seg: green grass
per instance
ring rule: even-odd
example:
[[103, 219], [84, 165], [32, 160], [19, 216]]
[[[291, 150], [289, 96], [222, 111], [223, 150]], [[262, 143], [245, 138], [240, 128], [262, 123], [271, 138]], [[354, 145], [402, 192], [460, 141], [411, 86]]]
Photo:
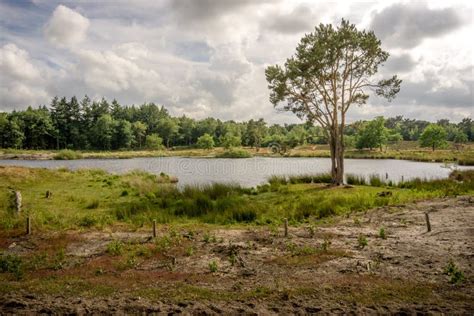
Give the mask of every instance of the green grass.
[[58, 160], [71, 160], [80, 159], [82, 158], [82, 154], [79, 152], [71, 150], [69, 150], [65, 149], [67, 150], [62, 150], [56, 153], [53, 157], [53, 159]]
[[[453, 173], [452, 178], [432, 181], [416, 179], [387, 187], [385, 183], [374, 180], [369, 182], [374, 186], [358, 185], [350, 188], [340, 187], [331, 187], [319, 182], [327, 182], [327, 175], [307, 175], [289, 178], [281, 177], [272, 177], [269, 184], [253, 189], [243, 188], [235, 184], [214, 184], [202, 186], [186, 186], [180, 191], [172, 182], [172, 177], [164, 175], [159, 176], [137, 171], [122, 175], [110, 174], [100, 170], [84, 170], [72, 171], [65, 169], [54, 170], [13, 167], [0, 167], [0, 230], [24, 230], [25, 215], [30, 215], [35, 230], [53, 230], [103, 228], [119, 224], [137, 228], [149, 225], [153, 220], [162, 223], [252, 224], [257, 225], [280, 224], [284, 218], [288, 218], [291, 224], [325, 221], [336, 215], [342, 215], [381, 206], [402, 204], [417, 200], [474, 193], [474, 176], [472, 171]], [[21, 191], [23, 198], [23, 213], [17, 216], [9, 208], [12, 189]], [[48, 190], [53, 193], [52, 197], [46, 198], [44, 193]], [[392, 193], [379, 197], [379, 192], [388, 192]]]

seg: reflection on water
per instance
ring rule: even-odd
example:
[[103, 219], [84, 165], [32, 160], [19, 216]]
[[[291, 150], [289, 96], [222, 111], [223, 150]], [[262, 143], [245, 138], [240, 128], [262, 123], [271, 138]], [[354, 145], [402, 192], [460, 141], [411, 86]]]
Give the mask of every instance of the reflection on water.
[[[64, 161], [48, 160], [0, 160], [0, 165], [15, 165], [19, 166], [53, 168], [66, 167], [71, 169], [88, 168], [99, 168], [111, 172], [122, 173], [137, 169], [157, 174], [161, 172], [178, 177], [180, 185], [191, 184], [202, 184], [214, 182], [235, 182], [248, 187], [263, 183], [272, 175], [291, 175], [326, 172], [330, 171], [330, 159], [326, 158], [266, 158], [260, 157], [245, 159], [222, 159], [166, 157], [158, 158], [106, 159], [91, 159]], [[443, 178], [449, 176], [450, 170], [440, 163], [432, 163], [396, 160], [345, 159], [345, 172], [367, 176], [373, 174], [384, 176], [388, 175], [388, 179], [397, 182], [403, 178], [407, 180], [417, 177], [426, 178]], [[461, 169], [472, 168], [474, 167], [457, 167]]]

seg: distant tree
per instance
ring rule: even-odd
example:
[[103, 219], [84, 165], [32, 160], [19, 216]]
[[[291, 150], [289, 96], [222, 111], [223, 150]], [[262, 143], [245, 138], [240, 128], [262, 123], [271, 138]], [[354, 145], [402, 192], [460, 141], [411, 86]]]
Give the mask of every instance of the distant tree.
[[142, 148], [146, 134], [147, 127], [146, 126], [143, 122], [137, 121], [132, 124], [132, 126], [133, 142], [134, 146], [140, 149]]
[[227, 149], [234, 147], [240, 146], [241, 144], [241, 139], [239, 136], [235, 136], [230, 132], [229, 132], [224, 135], [220, 137], [220, 145]]
[[255, 147], [257, 151], [261, 146], [262, 142], [264, 139], [266, 135], [267, 130], [266, 126], [266, 122], [261, 118], [257, 121], [256, 121], [252, 119], [247, 123], [247, 127], [245, 132], [245, 136], [246, 144], [252, 147]]
[[172, 141], [176, 136], [179, 130], [179, 126], [175, 119], [168, 117], [160, 119], [158, 126], [159, 135], [161, 135], [162, 136], [166, 143], [166, 147], [170, 148], [170, 144]]
[[468, 141], [474, 141], [474, 121], [470, 118], [464, 118], [459, 124], [458, 122], [458, 127], [467, 135], [468, 139]]
[[206, 149], [208, 150], [213, 148], [214, 146], [214, 141], [212, 136], [206, 133], [198, 138], [197, 143], [197, 145], [199, 148]]
[[179, 131], [178, 131], [181, 142], [186, 145], [191, 145], [191, 144], [193, 140], [193, 133], [196, 125], [194, 120], [183, 115], [183, 116], [178, 119]]
[[146, 148], [149, 149], [154, 150], [158, 150], [163, 149], [163, 141], [161, 137], [157, 134], [146, 135], [146, 142], [145, 140]]
[[356, 145], [357, 149], [368, 148], [371, 150], [374, 148], [380, 148], [381, 151], [383, 146], [387, 143], [387, 136], [388, 132], [384, 125], [385, 121], [383, 117], [377, 117], [377, 118], [369, 122], [363, 127], [358, 136]]
[[95, 148], [106, 150], [110, 150], [112, 146], [112, 140], [114, 132], [115, 122], [110, 114], [103, 114], [95, 123], [91, 130], [91, 141]]
[[24, 135], [16, 119], [11, 119], [7, 120], [3, 119], [0, 122], [0, 127], [2, 134], [1, 139], [2, 143], [2, 147], [7, 148], [21, 149], [24, 139]]
[[133, 139], [132, 124], [125, 120], [121, 119], [117, 121], [116, 121], [114, 130], [113, 141], [113, 148], [116, 149], [128, 149], [131, 147]]
[[453, 132], [452, 139], [452, 141], [456, 144], [462, 144], [468, 142], [468, 136], [461, 130], [459, 128], [455, 128]]
[[436, 124], [431, 124], [426, 127], [421, 135], [419, 140], [422, 147], [431, 147], [434, 152], [435, 149], [446, 145], [446, 141], [447, 133], [445, 129], [441, 126]]
[[283, 109], [294, 113], [300, 118], [318, 124], [323, 127], [327, 134], [330, 146], [332, 182], [336, 185], [342, 184], [344, 176], [344, 145], [343, 138], [346, 121], [346, 114], [351, 105], [364, 105], [369, 97], [368, 90], [374, 91], [377, 95], [385, 97], [389, 100], [393, 99], [399, 90], [401, 81], [395, 76], [386, 80], [375, 81], [374, 76], [389, 56], [388, 52], [383, 50], [380, 42], [373, 32], [359, 31], [355, 26], [347, 21], [342, 20], [341, 24], [336, 28], [329, 24], [316, 27], [313, 33], [306, 34], [299, 43], [295, 55], [287, 60], [283, 68], [279, 65], [271, 66], [266, 69], [266, 78], [269, 84], [270, 94], [270, 100], [275, 106], [279, 106], [285, 101]]
[[304, 126], [300, 125], [296, 125], [287, 133], [286, 138], [286, 144], [290, 147], [296, 147], [296, 146], [305, 144], [308, 136], [308, 133], [304, 127]]

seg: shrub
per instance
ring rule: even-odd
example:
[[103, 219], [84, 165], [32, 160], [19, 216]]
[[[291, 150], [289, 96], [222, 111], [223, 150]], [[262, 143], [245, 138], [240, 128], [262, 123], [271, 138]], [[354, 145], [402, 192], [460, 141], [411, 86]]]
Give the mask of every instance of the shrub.
[[23, 276], [23, 262], [21, 258], [16, 255], [12, 255], [8, 254], [10, 255], [1, 255], [0, 258], [0, 272], [7, 273], [12, 273], [17, 280], [20, 280]]
[[70, 160], [81, 159], [83, 155], [75, 151], [67, 149], [60, 151], [52, 157], [56, 160]]
[[250, 158], [254, 156], [249, 152], [245, 150], [241, 149], [230, 149], [228, 150], [227, 150], [222, 153], [217, 154], [215, 157], [218, 158]]
[[445, 268], [444, 273], [448, 275], [450, 278], [450, 283], [455, 284], [459, 284], [463, 282], [465, 278], [464, 274], [455, 264], [452, 260], [450, 260]]

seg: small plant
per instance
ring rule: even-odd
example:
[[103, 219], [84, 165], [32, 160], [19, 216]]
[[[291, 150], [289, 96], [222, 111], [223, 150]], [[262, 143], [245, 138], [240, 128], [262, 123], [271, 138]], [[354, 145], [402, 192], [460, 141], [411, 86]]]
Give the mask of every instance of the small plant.
[[379, 237], [383, 239], [386, 239], [387, 235], [386, 237], [386, 232], [384, 227], [382, 227], [381, 229], [380, 227], [379, 233]]
[[63, 268], [65, 261], [65, 253], [64, 248], [61, 248], [56, 254], [53, 261], [52, 268], [55, 270], [60, 270]]
[[216, 236], [207, 232], [206, 232], [203, 237], [203, 241], [206, 243], [216, 242], [217, 240]]
[[445, 268], [444, 273], [450, 277], [450, 283], [454, 284], [458, 284], [462, 283], [465, 279], [464, 273], [460, 270], [452, 260], [450, 260]]
[[313, 238], [315, 235], [315, 230], [314, 226], [310, 225], [312, 226], [308, 226], [308, 230], [310, 238]]
[[235, 253], [231, 253], [229, 257], [229, 260], [232, 266], [234, 266], [237, 262], [237, 257]]
[[187, 256], [189, 257], [193, 255], [194, 253], [194, 248], [195, 247], [191, 246], [185, 249], [187, 250], [185, 251], [186, 255]]
[[209, 265], [209, 269], [211, 273], [213, 273], [217, 272], [218, 268], [217, 262], [214, 260], [210, 262]]
[[107, 246], [107, 253], [108, 253], [114, 256], [117, 256], [122, 254], [124, 250], [124, 247], [123, 242], [122, 242], [118, 240], [112, 240]]
[[2, 255], [1, 257], [0, 255], [0, 272], [6, 273], [4, 272], [12, 273], [14, 277], [18, 280], [22, 279], [23, 275], [23, 264], [22, 260], [19, 256], [15, 255], [5, 255], [7, 256]]
[[360, 234], [358, 238], [358, 245], [360, 249], [364, 249], [368, 244], [368, 242], [366, 236], [362, 234]]
[[331, 240], [330, 239], [326, 237], [321, 245], [321, 250], [326, 252], [327, 251], [328, 251], [331, 244]]

